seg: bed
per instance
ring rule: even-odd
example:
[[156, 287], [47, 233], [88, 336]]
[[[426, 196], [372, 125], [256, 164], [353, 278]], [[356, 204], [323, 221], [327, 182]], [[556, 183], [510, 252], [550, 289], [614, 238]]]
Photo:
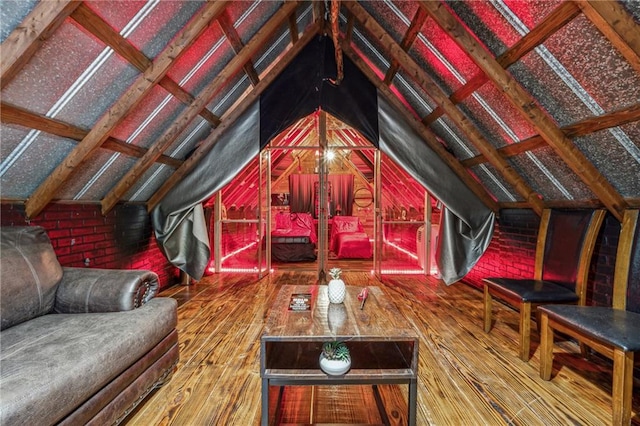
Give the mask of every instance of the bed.
[[364, 231], [364, 229], [358, 217], [350, 216], [335, 216], [331, 227], [330, 246], [330, 250], [335, 254], [337, 258], [371, 258], [372, 254], [372, 246], [368, 236]]
[[271, 252], [272, 260], [283, 262], [316, 261], [316, 250], [317, 236], [313, 219], [309, 213], [298, 213], [278, 212], [275, 217], [275, 228], [271, 234]]

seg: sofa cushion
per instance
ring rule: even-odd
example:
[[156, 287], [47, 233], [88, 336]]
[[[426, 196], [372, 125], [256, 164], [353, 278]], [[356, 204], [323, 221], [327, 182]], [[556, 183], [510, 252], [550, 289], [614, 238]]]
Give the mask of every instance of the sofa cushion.
[[0, 331], [52, 311], [57, 285], [62, 276], [63, 272], [49, 239], [44, 229], [40, 227], [2, 227], [0, 241], [0, 283], [0, 314], [1, 322]]
[[154, 298], [140, 308], [124, 312], [77, 314], [51, 314], [42, 316], [7, 329], [1, 333], [0, 361], [1, 401], [0, 424], [55, 424], [144, 355], [175, 328], [177, 323], [176, 312], [176, 300], [168, 298]]

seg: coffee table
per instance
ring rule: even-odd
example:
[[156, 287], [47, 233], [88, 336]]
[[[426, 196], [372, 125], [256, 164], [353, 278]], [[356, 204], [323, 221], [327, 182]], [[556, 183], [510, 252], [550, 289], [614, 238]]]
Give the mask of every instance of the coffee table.
[[[261, 340], [262, 413], [261, 424], [266, 426], [270, 423], [269, 402], [270, 386], [305, 385], [372, 385], [375, 393], [379, 384], [408, 384], [408, 425], [415, 425], [419, 342], [416, 332], [409, 325], [404, 317], [378, 287], [369, 287], [369, 295], [362, 310], [357, 296], [363, 287], [347, 286], [347, 293], [343, 304], [332, 304], [328, 302], [327, 285], [294, 286], [284, 285], [280, 290], [272, 306]], [[350, 350], [352, 361], [351, 369], [343, 376], [329, 376], [319, 369], [319, 357], [323, 342], [333, 340], [345, 341]], [[386, 415], [377, 394], [378, 408], [384, 420]], [[311, 295], [307, 310], [302, 295]]]

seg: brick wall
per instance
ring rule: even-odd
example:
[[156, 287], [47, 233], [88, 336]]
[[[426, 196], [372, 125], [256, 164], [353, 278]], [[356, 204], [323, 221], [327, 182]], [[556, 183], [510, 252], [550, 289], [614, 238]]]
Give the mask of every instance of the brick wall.
[[2, 204], [1, 206], [0, 226], [14, 226], [37, 225], [45, 228], [60, 262], [63, 266], [78, 267], [128, 269], [147, 269], [159, 274], [161, 288], [165, 288], [177, 282], [179, 274], [177, 269], [167, 261], [156, 243], [145, 207], [138, 205], [119, 205], [104, 217], [99, 204], [50, 204], [38, 216], [26, 222], [23, 204]]
[[[494, 236], [488, 249], [470, 273], [465, 277], [464, 282], [478, 288], [482, 288], [482, 278], [489, 277], [533, 278], [535, 253], [539, 223], [539, 217], [529, 209], [507, 209], [500, 212], [500, 217], [496, 222]], [[607, 215], [597, 240], [592, 260], [588, 285], [587, 304], [610, 306], [611, 298], [615, 257], [620, 229], [620, 224], [612, 215]]]

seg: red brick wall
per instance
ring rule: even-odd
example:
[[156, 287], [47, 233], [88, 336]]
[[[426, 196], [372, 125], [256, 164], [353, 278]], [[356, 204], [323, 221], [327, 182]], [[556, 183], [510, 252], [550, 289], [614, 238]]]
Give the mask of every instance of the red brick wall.
[[1, 205], [0, 226], [18, 226], [35, 225], [45, 227], [60, 262], [63, 266], [78, 267], [126, 269], [146, 269], [157, 273], [160, 279], [161, 288], [165, 288], [177, 282], [179, 274], [177, 269], [167, 261], [156, 243], [145, 208], [139, 205], [118, 206], [104, 217], [99, 204], [50, 204], [38, 216], [26, 222], [23, 204], [6, 204]]
[[[488, 249], [470, 273], [464, 278], [464, 282], [478, 288], [482, 288], [482, 278], [493, 277], [533, 278], [535, 253], [539, 223], [539, 217], [530, 210], [522, 209], [507, 209], [500, 212], [500, 217], [496, 222], [494, 236]], [[590, 273], [588, 285], [587, 304], [610, 306], [611, 298], [615, 257], [620, 229], [620, 224], [612, 215], [607, 215], [597, 240], [590, 268]]]

